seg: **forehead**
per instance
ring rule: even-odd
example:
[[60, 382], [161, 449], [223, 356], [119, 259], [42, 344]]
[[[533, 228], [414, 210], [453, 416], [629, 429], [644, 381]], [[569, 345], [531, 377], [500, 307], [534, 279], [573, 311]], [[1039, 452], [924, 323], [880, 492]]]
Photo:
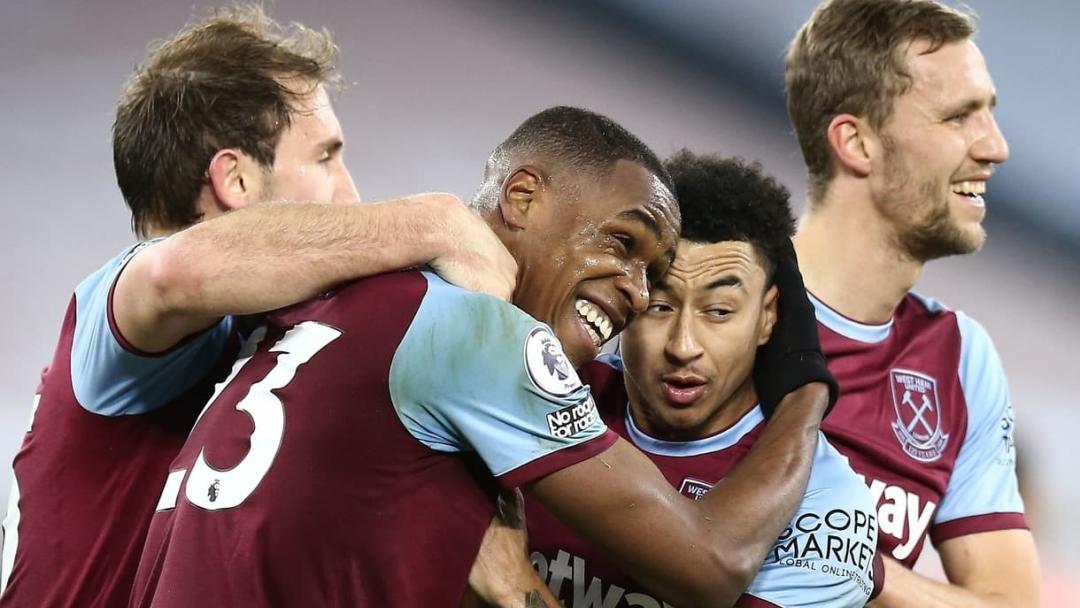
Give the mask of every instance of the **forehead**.
[[[330, 98], [323, 84], [318, 84], [315, 88], [293, 99], [291, 103], [293, 110], [290, 117], [291, 123], [284, 136], [298, 137], [317, 141], [333, 137], [341, 137], [341, 127], [332, 105]], [[296, 86], [302, 91], [310, 87], [310, 83], [302, 83]]]
[[701, 243], [683, 239], [679, 241], [675, 258], [663, 282], [668, 289], [683, 290], [690, 290], [707, 286], [723, 278], [735, 278], [749, 290], [764, 281], [765, 271], [760, 258], [752, 244], [745, 241], [726, 241], [715, 243]]
[[976, 45], [970, 39], [946, 44], [933, 52], [926, 52], [930, 46], [927, 41], [914, 41], [908, 48], [905, 54], [909, 71], [912, 77], [912, 85], [909, 93], [927, 98], [945, 104], [952, 103], [959, 99], [983, 100], [992, 97], [995, 91], [984, 57]]
[[602, 221], [614, 219], [618, 220], [639, 221], [656, 227], [661, 240], [674, 244], [681, 226], [679, 211], [673, 195], [657, 176], [638, 163], [626, 160], [619, 160], [605, 179], [594, 181], [587, 196], [586, 206], [593, 210], [595, 218]]

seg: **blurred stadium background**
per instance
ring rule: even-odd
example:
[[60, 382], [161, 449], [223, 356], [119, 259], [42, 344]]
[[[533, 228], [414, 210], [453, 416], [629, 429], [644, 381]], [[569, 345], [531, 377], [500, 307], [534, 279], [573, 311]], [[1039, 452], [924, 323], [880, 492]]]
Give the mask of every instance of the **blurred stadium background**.
[[[342, 49], [341, 67], [348, 85], [335, 100], [348, 140], [347, 159], [366, 200], [425, 190], [446, 190], [470, 197], [490, 149], [528, 114], [554, 104], [581, 105], [611, 115], [665, 155], [683, 146], [758, 159], [789, 186], [801, 207], [804, 193], [801, 158], [787, 121], [782, 96], [782, 57], [786, 43], [817, 1], [756, 2], [752, 0], [610, 0], [529, 2], [486, 0], [322, 0], [316, 2], [281, 1], [269, 6], [274, 17], [332, 29]], [[931, 263], [918, 289], [978, 318], [993, 335], [1010, 376], [1026, 494], [1045, 569], [1055, 579], [1080, 574], [1080, 529], [1071, 517], [1080, 497], [1075, 451], [1080, 423], [1080, 371], [1075, 350], [1080, 344], [1080, 124], [1075, 104], [1080, 98], [1079, 4], [1065, 0], [969, 0], [982, 21], [977, 40], [986, 55], [999, 92], [998, 120], [1011, 145], [1012, 158], [991, 182], [987, 196], [989, 241], [983, 253]], [[4, 0], [0, 9], [0, 180], [5, 190], [0, 311], [7, 337], [0, 364], [0, 496], [7, 498], [11, 458], [21, 441], [38, 375], [52, 354], [59, 324], [74, 285], [133, 239], [126, 210], [114, 181], [109, 134], [115, 101], [128, 74], [154, 39], [168, 36], [212, 3], [128, 0]]]

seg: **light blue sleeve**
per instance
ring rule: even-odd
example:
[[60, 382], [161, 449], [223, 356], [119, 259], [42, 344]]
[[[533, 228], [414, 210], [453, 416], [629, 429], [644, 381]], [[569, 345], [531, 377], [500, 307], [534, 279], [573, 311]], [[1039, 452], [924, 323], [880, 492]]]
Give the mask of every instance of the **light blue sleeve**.
[[1014, 415], [1004, 370], [997, 352], [986, 330], [970, 317], [958, 312], [956, 316], [962, 340], [959, 376], [968, 409], [968, 427], [949, 484], [935, 516], [935, 525], [967, 517], [996, 513], [1023, 513], [1024, 507], [1018, 488], [1015, 466], [1015, 450], [1013, 436]]
[[495, 476], [500, 476], [553, 453], [584, 443], [605, 433], [606, 427], [599, 416], [587, 386], [582, 384], [550, 329], [519, 309], [496, 298], [463, 290], [426, 271], [428, 290], [392, 361], [390, 372], [390, 391], [398, 416], [412, 435], [429, 447], [442, 452], [476, 451]]
[[820, 433], [805, 497], [793, 519], [770, 550], [761, 569], [751, 583], [746, 594], [786, 608], [809, 607], [860, 607], [865, 605], [873, 588], [872, 570], [878, 532], [875, 509], [867, 487], [838, 452]]
[[76, 315], [71, 357], [71, 377], [74, 395], [83, 408], [93, 413], [110, 416], [142, 414], [159, 408], [181, 395], [209, 372], [222, 354], [232, 329], [232, 318], [226, 318], [213, 327], [194, 336], [165, 353], [150, 355], [138, 352], [121, 342], [110, 319], [110, 297], [115, 281], [126, 264], [140, 251], [156, 241], [137, 244], [114, 258], [88, 277], [75, 290]]

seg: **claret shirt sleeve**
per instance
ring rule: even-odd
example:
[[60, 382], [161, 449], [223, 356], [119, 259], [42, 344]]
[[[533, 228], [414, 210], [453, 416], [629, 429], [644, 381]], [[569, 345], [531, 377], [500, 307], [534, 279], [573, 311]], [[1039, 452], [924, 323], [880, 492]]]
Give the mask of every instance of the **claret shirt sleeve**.
[[515, 307], [500, 300], [452, 286], [435, 275], [424, 273], [430, 285], [414, 320], [396, 352], [390, 370], [390, 392], [399, 418], [412, 436], [434, 450], [445, 452], [476, 451], [504, 487], [515, 487], [584, 460], [605, 450], [617, 439], [600, 418], [588, 386], [582, 384], [550, 328]]
[[1004, 529], [1027, 528], [1015, 468], [1015, 450], [1013, 437], [1014, 415], [1004, 370], [998, 354], [986, 330], [974, 320], [961, 313], [956, 314], [962, 340], [961, 357], [958, 371], [969, 415], [966, 435], [945, 493], [938, 510], [930, 534], [935, 544], [956, 537], [979, 532]]
[[164, 353], [151, 354], [140, 351], [127, 343], [116, 326], [112, 310], [112, 294], [117, 279], [128, 262], [141, 251], [157, 241], [148, 241], [134, 246], [114, 258], [88, 277], [75, 289], [76, 314], [71, 356], [72, 387], [79, 404], [92, 413], [109, 416], [142, 414], [156, 409], [170, 402], [190, 388], [212, 368], [226, 347], [232, 328], [232, 319], [228, 316], [212, 327], [192, 336]]

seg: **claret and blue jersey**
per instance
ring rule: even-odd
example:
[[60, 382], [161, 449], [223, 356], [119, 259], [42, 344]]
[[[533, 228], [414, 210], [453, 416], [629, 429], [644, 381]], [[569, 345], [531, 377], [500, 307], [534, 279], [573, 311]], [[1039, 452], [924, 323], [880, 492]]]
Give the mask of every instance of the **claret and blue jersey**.
[[146, 243], [127, 248], [79, 284], [67, 308], [54, 358], [42, 377], [28, 430], [14, 461], [14, 481], [4, 526], [5, 543], [0, 573], [0, 603], [4, 608], [52, 606], [125, 606], [147, 529], [168, 467], [183, 443], [200, 409], [236, 352], [231, 318], [224, 320], [166, 353], [147, 354], [129, 345], [116, 327], [111, 308], [112, 289], [123, 267]]
[[1013, 411], [1001, 361], [985, 329], [969, 317], [913, 293], [904, 298], [888, 324], [868, 325], [849, 320], [811, 296], [817, 315], [822, 347], [841, 389], [841, 397], [823, 426], [824, 432], [866, 482], [877, 505], [882, 550], [910, 567], [915, 563], [928, 535], [934, 543], [973, 533], [1027, 527], [1017, 483], [1013, 439]]
[[617, 440], [599, 418], [588, 388], [581, 383], [549, 328], [506, 302], [451, 286], [429, 272], [407, 271], [356, 281], [334, 293], [269, 315], [266, 330], [254, 336], [208, 405], [172, 466], [152, 523], [135, 586], [135, 606], [248, 605], [322, 605], [429, 606], [454, 604], [466, 588], [467, 576], [494, 511], [498, 487], [514, 487], [589, 458]]
[[[864, 606], [874, 587], [873, 562], [878, 532], [871, 496], [844, 458], [820, 435], [805, 496], [794, 517], [770, 549], [757, 575], [736, 605], [743, 607]], [[634, 426], [617, 357], [605, 357], [582, 368], [583, 379], [591, 385], [602, 417], [613, 431], [630, 441], [652, 460], [672, 485], [691, 498], [698, 498], [718, 482], [748, 453], [766, 424], [760, 408], [754, 407], [727, 430], [695, 441], [664, 441], [649, 436]], [[526, 503], [531, 557], [540, 575], [567, 608], [668, 606], [639, 586], [601, 552], [546, 511], [542, 505], [531, 500]]]

